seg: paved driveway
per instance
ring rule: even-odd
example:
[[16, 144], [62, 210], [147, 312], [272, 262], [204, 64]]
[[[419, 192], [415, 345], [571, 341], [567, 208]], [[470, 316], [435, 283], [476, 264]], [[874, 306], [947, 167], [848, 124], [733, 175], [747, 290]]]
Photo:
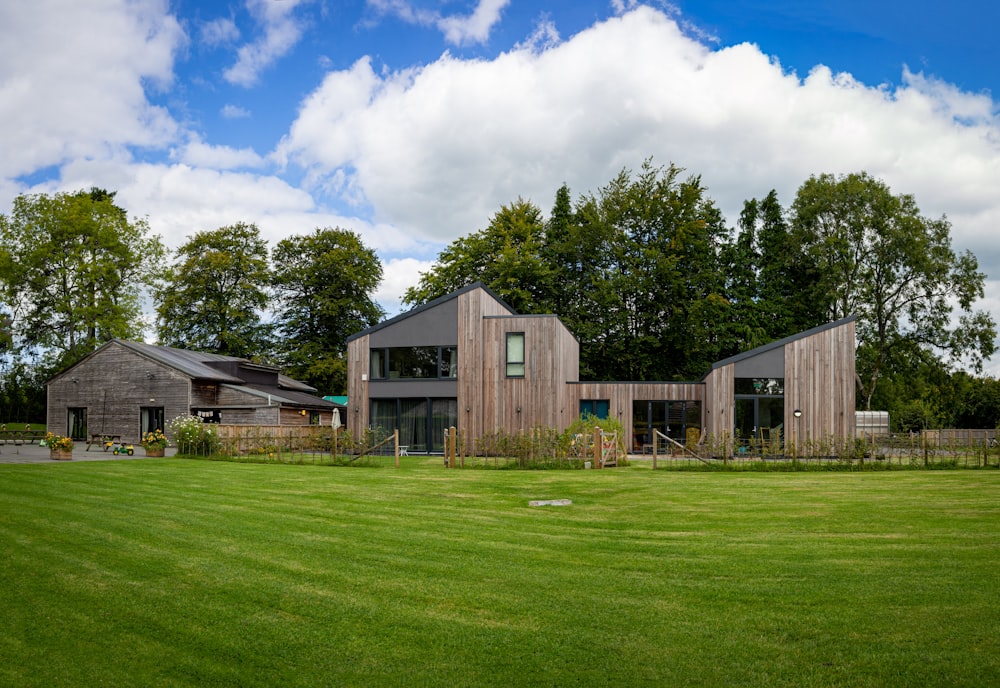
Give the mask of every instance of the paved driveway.
[[[9, 443], [0, 445], [0, 463], [63, 463], [51, 460], [48, 447], [41, 447], [36, 444], [28, 444], [16, 445]], [[136, 446], [134, 456], [129, 456], [125, 454], [114, 455], [110, 450], [106, 452], [102, 448], [94, 444], [88, 452], [86, 442], [77, 442], [74, 447], [72, 461], [132, 460], [145, 459], [144, 452], [141, 446]], [[166, 450], [166, 456], [173, 456], [176, 452], [175, 448], [171, 447]]]

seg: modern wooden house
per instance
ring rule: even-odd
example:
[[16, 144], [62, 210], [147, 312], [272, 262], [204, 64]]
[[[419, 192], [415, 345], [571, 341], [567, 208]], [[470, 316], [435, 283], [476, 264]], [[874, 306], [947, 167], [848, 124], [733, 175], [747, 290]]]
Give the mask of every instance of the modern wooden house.
[[115, 339], [105, 344], [76, 364], [49, 380], [47, 384], [47, 426], [50, 431], [82, 440], [98, 435], [118, 436], [124, 441], [137, 442], [143, 433], [158, 428], [168, 431], [168, 422], [179, 415], [197, 415], [207, 422], [235, 425], [332, 425], [334, 415], [342, 406], [316, 396], [317, 389], [281, 374], [278, 368], [254, 363], [245, 359]]
[[584, 382], [579, 380], [579, 343], [555, 315], [518, 315], [482, 284], [474, 284], [353, 335], [348, 341], [348, 429], [357, 436], [367, 428], [398, 429], [410, 452], [441, 452], [444, 429], [455, 425], [470, 442], [498, 428], [511, 433], [543, 425], [563, 430], [583, 412], [617, 417], [628, 432], [627, 445], [635, 452], [650, 446], [655, 430], [682, 443], [706, 437], [802, 441], [854, 437], [855, 332], [853, 318], [837, 321], [718, 362], [700, 382]]

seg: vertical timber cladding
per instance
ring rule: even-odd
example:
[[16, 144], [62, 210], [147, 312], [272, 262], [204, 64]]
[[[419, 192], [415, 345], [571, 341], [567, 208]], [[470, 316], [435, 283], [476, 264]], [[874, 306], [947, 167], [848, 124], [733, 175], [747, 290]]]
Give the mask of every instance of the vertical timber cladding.
[[[797, 442], [832, 438], [836, 440], [853, 437], [855, 428], [855, 322], [850, 320], [791, 342], [786, 345], [785, 367], [786, 392], [786, 427], [791, 427]], [[801, 418], [794, 418], [796, 408], [802, 412]]]
[[705, 384], [701, 382], [579, 382], [568, 385], [572, 396], [572, 414], [569, 420], [573, 422], [579, 415], [579, 404], [582, 399], [605, 399], [609, 401], [609, 414], [622, 423], [626, 436], [626, 446], [631, 447], [634, 442], [633, 432], [634, 426], [633, 401], [699, 401], [702, 406], [702, 427], [706, 428], [707, 419], [706, 412], [707, 401]]
[[[482, 394], [482, 433], [498, 430], [513, 433], [541, 426], [563, 429], [569, 425], [576, 416], [575, 398], [566, 383], [577, 380], [579, 375], [579, 354], [578, 341], [555, 315], [487, 316], [482, 320], [484, 350]], [[524, 378], [506, 377], [506, 334], [524, 332]]]
[[704, 411], [705, 417], [705, 431], [708, 436], [718, 438], [731, 437], [733, 432], [735, 383], [735, 364], [728, 364], [712, 370], [704, 379], [706, 400]]
[[488, 339], [484, 321], [485, 316], [507, 316], [515, 314], [510, 309], [481, 289], [471, 289], [458, 295], [457, 330], [457, 340], [459, 365], [457, 395], [459, 429], [471, 449], [473, 443], [487, 431], [494, 429], [497, 390], [495, 385], [487, 382], [495, 379], [504, 362], [504, 352], [498, 343]]
[[347, 427], [353, 437], [360, 438], [369, 422], [369, 393], [368, 389], [369, 357], [369, 347], [370, 335], [365, 335], [347, 342], [348, 392]]

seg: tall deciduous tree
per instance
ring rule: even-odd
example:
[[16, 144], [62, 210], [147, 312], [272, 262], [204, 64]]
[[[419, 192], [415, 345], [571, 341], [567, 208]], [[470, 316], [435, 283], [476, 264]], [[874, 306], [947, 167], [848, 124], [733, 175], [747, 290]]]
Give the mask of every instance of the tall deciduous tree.
[[274, 305], [277, 312], [276, 326], [280, 335], [279, 354], [288, 374], [309, 383], [326, 393], [345, 393], [347, 380], [345, 351], [347, 337], [378, 322], [385, 313], [372, 297], [382, 279], [382, 266], [373, 250], [365, 246], [358, 235], [348, 230], [325, 228], [306, 235], [286, 238], [278, 243], [273, 253], [273, 282], [277, 298]]
[[418, 285], [407, 289], [403, 302], [413, 305], [426, 302], [477, 281], [481, 281], [517, 311], [523, 313], [544, 312], [549, 305], [549, 267], [542, 258], [544, 227], [541, 211], [530, 202], [519, 199], [513, 203], [502, 207], [492, 218], [487, 228], [456, 240], [442, 251], [432, 269], [422, 275]]
[[[804, 254], [819, 269], [821, 289], [816, 293], [830, 320], [850, 315], [858, 316], [858, 386], [860, 403], [868, 409], [881, 377], [915, 346], [934, 349], [952, 360], [964, 359], [979, 371], [983, 360], [995, 351], [996, 326], [988, 313], [973, 310], [974, 301], [983, 295], [985, 277], [971, 252], [957, 253], [952, 249], [949, 220], [923, 218], [912, 195], [894, 195], [886, 184], [863, 173], [836, 177], [828, 174], [811, 178], [800, 187], [792, 209], [792, 227]], [[956, 327], [951, 324], [956, 306], [960, 313]]]
[[72, 364], [112, 337], [136, 338], [142, 335], [141, 292], [162, 267], [165, 252], [158, 236], [151, 235], [146, 220], [129, 220], [125, 211], [114, 204], [114, 193], [95, 188], [85, 192], [17, 196], [10, 217], [0, 216], [0, 282], [14, 332], [20, 333], [18, 346], [40, 351], [46, 364], [56, 368]]
[[407, 292], [406, 302], [419, 304], [480, 279], [520, 313], [555, 312], [581, 341], [581, 376], [592, 379], [671, 379], [702, 374], [721, 351], [720, 326], [728, 310], [719, 263], [720, 246], [726, 234], [721, 217], [696, 176], [680, 181], [682, 170], [672, 165], [664, 169], [646, 161], [637, 176], [625, 170], [597, 194], [584, 196], [573, 209], [567, 187], [559, 188], [550, 221], [543, 223], [538, 208], [522, 200], [499, 211], [487, 229], [454, 242], [442, 252], [432, 271], [423, 276], [418, 287]]
[[723, 259], [727, 275], [727, 296], [733, 308], [731, 325], [736, 352], [747, 350], [819, 325], [826, 321], [825, 299], [817, 298], [817, 292], [821, 289], [819, 273], [812, 258], [804, 254], [792, 235], [776, 193], [773, 189], [765, 198], [746, 201], [738, 221], [738, 231], [734, 241], [726, 246]]
[[272, 328], [262, 320], [269, 303], [270, 273], [267, 244], [254, 224], [238, 223], [211, 231], [198, 232], [177, 250], [174, 265], [167, 270], [156, 291], [157, 305], [157, 331], [160, 344], [253, 359], [269, 359], [272, 349]]

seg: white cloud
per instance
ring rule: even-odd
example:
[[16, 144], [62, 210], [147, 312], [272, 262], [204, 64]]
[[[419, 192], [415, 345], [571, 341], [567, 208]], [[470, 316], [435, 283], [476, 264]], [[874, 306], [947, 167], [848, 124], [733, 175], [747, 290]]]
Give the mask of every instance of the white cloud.
[[63, 2], [56, 0], [0, 3], [0, 134], [0, 177], [14, 177], [80, 157], [110, 157], [126, 146], [159, 146], [177, 136], [177, 124], [165, 109], [149, 104], [145, 87], [166, 88], [173, 79], [174, 54], [186, 43], [186, 36], [164, 0], [137, 3], [123, 0], [88, 3]]
[[247, 0], [248, 9], [263, 29], [263, 34], [257, 41], [242, 46], [238, 49], [237, 62], [223, 72], [224, 79], [233, 84], [246, 87], [254, 86], [258, 82], [260, 72], [285, 55], [295, 46], [301, 37], [303, 29], [302, 21], [293, 14], [297, 6], [310, 0], [284, 0], [277, 2], [270, 0]]
[[249, 118], [251, 115], [250, 111], [242, 107], [231, 104], [227, 104], [221, 109], [220, 114], [227, 119], [236, 119]]
[[503, 9], [509, 4], [509, 0], [481, 0], [475, 10], [468, 16], [453, 15], [440, 18], [437, 22], [437, 26], [442, 32], [448, 42], [459, 46], [478, 43], [484, 43], [488, 40], [491, 30], [500, 20]]
[[219, 18], [202, 24], [200, 33], [202, 42], [209, 46], [215, 46], [229, 44], [238, 40], [240, 36], [240, 32], [232, 18]]
[[389, 15], [408, 23], [423, 26], [434, 27], [441, 31], [446, 41], [457, 46], [486, 43], [494, 26], [500, 21], [503, 9], [509, 4], [510, 0], [480, 0], [474, 10], [468, 15], [451, 14], [445, 15], [439, 12], [416, 7], [408, 0], [368, 0], [368, 4], [380, 15]]
[[383, 282], [373, 296], [385, 309], [389, 318], [406, 310], [401, 301], [406, 290], [417, 283], [421, 274], [429, 271], [433, 265], [433, 261], [410, 258], [393, 258], [383, 262]]
[[784, 204], [790, 203], [797, 188], [810, 174], [865, 170], [886, 180], [896, 192], [914, 193], [928, 215], [948, 213], [955, 223], [957, 245], [977, 237], [981, 213], [998, 206], [994, 191], [1000, 184], [1000, 131], [988, 97], [966, 95], [911, 73], [899, 89], [872, 88], [820, 66], [803, 78], [783, 71], [779, 63], [748, 43], [715, 50], [687, 36], [667, 15], [644, 7], [601, 23], [538, 54], [526, 46], [490, 60], [461, 60], [447, 54], [420, 69], [377, 75], [365, 59], [344, 71], [332, 72], [306, 101], [278, 151], [280, 158], [307, 167], [312, 183], [333, 179], [370, 203], [378, 220], [413, 230], [442, 243], [481, 227], [501, 205], [523, 195], [548, 210], [558, 185], [565, 180], [575, 193], [596, 190], [623, 167], [636, 168], [648, 155], [661, 165], [672, 161], [699, 175], [733, 223], [744, 200], [777, 189]]
[[194, 168], [204, 168], [218, 170], [229, 170], [243, 168], [258, 168], [264, 165], [263, 158], [250, 148], [235, 149], [227, 146], [215, 146], [207, 144], [196, 138], [182, 148], [176, 156], [182, 162]]

